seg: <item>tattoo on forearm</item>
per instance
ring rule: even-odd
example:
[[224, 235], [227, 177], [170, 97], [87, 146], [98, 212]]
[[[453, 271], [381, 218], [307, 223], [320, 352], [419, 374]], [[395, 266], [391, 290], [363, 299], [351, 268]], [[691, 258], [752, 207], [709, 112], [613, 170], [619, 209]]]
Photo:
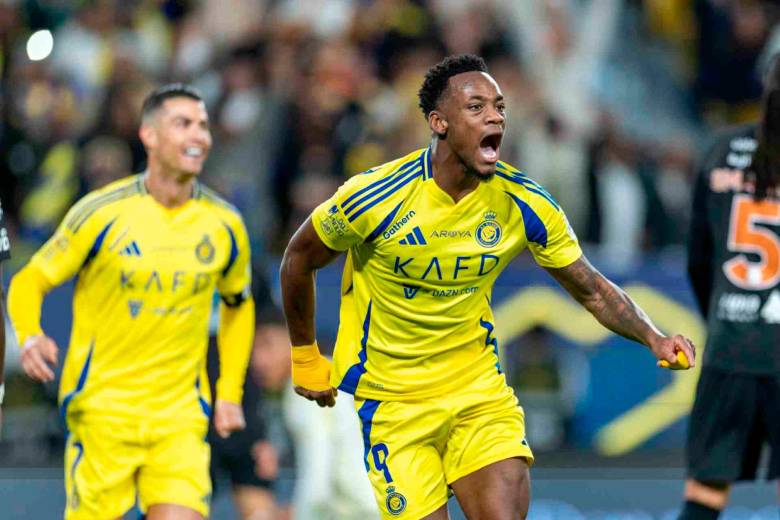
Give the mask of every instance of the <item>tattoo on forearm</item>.
[[593, 314], [601, 324], [618, 334], [641, 343], [646, 343], [648, 335], [656, 329], [641, 308], [623, 291], [604, 277], [585, 260], [580, 260], [567, 267], [559, 270], [554, 275], [567, 291]]

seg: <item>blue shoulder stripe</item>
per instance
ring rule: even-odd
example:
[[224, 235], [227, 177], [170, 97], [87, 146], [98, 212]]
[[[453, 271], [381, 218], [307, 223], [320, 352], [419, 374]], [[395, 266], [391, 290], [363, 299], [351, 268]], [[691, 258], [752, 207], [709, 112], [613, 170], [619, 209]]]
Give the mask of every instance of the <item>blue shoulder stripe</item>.
[[429, 179], [433, 177], [433, 174], [431, 160], [431, 151], [430, 146], [424, 151], [423, 157], [423, 163], [425, 171], [423, 178], [425, 179]]
[[354, 202], [348, 207], [346, 207], [346, 202], [342, 204], [342, 208], [347, 216], [359, 206], [387, 191], [393, 189], [393, 186], [409, 175], [412, 175], [421, 171], [421, 164], [419, 160], [417, 160], [409, 166], [386, 178], [386, 182], [364, 195]]
[[[341, 204], [342, 208], [346, 207], [352, 200], [373, 188], [378, 188], [390, 181], [396, 174], [400, 173], [408, 168], [418, 162], [419, 158], [416, 158], [402, 165], [384, 177], [362, 188], [354, 193]], [[373, 170], [369, 170], [370, 173]]]
[[239, 253], [238, 249], [237, 242], [235, 235], [232, 230], [227, 224], [223, 222], [223, 224], [227, 230], [229, 234], [230, 240], [230, 245], [231, 245], [229, 258], [227, 262], [225, 267], [222, 272], [222, 276], [225, 276], [233, 265]]
[[423, 172], [422, 168], [418, 167], [411, 172], [398, 179], [398, 183], [390, 189], [385, 190], [384, 194], [374, 199], [357, 211], [348, 217], [348, 221], [352, 222], [366, 211], [389, 197], [411, 181], [422, 176]]
[[395, 217], [404, 201], [402, 200], [385, 218], [377, 227], [365, 240], [366, 242], [370, 242], [377, 238], [381, 234], [391, 225]]
[[106, 236], [116, 219], [116, 218], [108, 223], [101, 231], [96, 238], [85, 259], [81, 266], [80, 270], [83, 270], [94, 258], [97, 255], [101, 248]]
[[522, 186], [533, 193], [541, 196], [547, 200], [556, 210], [560, 210], [560, 206], [550, 194], [546, 190], [533, 180], [521, 174], [516, 174], [508, 173], [497, 169], [496, 175], [509, 181]]
[[548, 236], [547, 230], [542, 220], [533, 210], [528, 204], [513, 194], [505, 191], [506, 194], [510, 196], [519, 208], [523, 218], [526, 238], [528, 242], [536, 243], [546, 248]]

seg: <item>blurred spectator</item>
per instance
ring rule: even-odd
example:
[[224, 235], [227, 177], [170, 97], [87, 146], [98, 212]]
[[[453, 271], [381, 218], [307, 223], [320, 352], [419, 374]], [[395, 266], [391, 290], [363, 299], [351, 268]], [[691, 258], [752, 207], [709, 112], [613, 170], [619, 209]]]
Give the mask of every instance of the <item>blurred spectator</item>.
[[[316, 403], [304, 400], [294, 393], [290, 379], [290, 344], [287, 330], [282, 321], [259, 328], [250, 365], [254, 375], [260, 378], [264, 387], [282, 393], [281, 397], [285, 423], [292, 437], [296, 468], [296, 478], [293, 503], [293, 517], [300, 520], [364, 520], [380, 517], [361, 459], [363, 440], [352, 396], [345, 393], [338, 395], [335, 408], [319, 408]], [[259, 463], [263, 467], [263, 459]]]
[[[208, 438], [212, 448], [211, 463], [211, 476], [214, 496], [221, 491], [219, 484], [222, 477], [227, 476], [230, 482], [233, 501], [242, 520], [273, 520], [277, 518], [275, 501], [271, 490], [272, 482], [277, 478], [278, 466], [275, 459], [275, 452], [268, 441], [265, 420], [263, 391], [252, 374], [248, 373], [245, 381], [242, 405], [247, 425], [245, 429], [234, 433], [225, 439], [221, 438], [210, 423]], [[213, 391], [215, 383], [219, 376], [219, 360], [215, 341], [211, 341], [209, 347], [208, 367], [209, 379]], [[258, 333], [255, 340], [255, 345], [260, 341]]]
[[595, 107], [592, 85], [601, 63], [609, 49], [621, 8], [620, 0], [595, 0], [579, 6], [570, 0], [534, 2], [504, 2], [504, 8], [519, 30], [516, 40], [523, 53], [523, 61], [532, 80], [537, 85], [542, 117], [535, 119], [536, 131], [528, 133], [521, 152], [522, 160], [530, 175], [543, 185], [560, 201], [576, 231], [581, 233], [586, 225], [589, 213], [587, 191], [587, 152], [596, 130], [598, 112]]
[[698, 61], [695, 88], [696, 98], [705, 118], [716, 122], [733, 124], [756, 119], [758, 109], [757, 101], [761, 92], [761, 79], [756, 65], [762, 50], [767, 41], [772, 27], [780, 18], [776, 2], [769, 0], [737, 0], [730, 2], [711, 0], [699, 0], [694, 3], [698, 28]]

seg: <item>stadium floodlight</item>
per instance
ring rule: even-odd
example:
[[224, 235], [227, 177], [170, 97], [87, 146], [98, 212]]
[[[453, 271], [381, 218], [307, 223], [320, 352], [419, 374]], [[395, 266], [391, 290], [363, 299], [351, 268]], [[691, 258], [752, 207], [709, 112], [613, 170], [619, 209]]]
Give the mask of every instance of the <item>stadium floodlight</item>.
[[30, 60], [35, 61], [40, 61], [48, 57], [52, 53], [54, 42], [52, 34], [49, 30], [40, 30], [33, 33], [29, 38], [26, 45], [27, 54]]

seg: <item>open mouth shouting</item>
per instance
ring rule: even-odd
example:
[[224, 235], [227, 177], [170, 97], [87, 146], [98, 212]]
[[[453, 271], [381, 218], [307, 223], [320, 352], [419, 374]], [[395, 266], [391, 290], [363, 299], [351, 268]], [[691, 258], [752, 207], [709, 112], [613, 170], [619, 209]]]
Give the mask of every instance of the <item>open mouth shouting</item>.
[[483, 162], [490, 164], [495, 164], [499, 158], [500, 147], [503, 135], [503, 130], [499, 128], [496, 128], [485, 133], [479, 143], [479, 156]]

